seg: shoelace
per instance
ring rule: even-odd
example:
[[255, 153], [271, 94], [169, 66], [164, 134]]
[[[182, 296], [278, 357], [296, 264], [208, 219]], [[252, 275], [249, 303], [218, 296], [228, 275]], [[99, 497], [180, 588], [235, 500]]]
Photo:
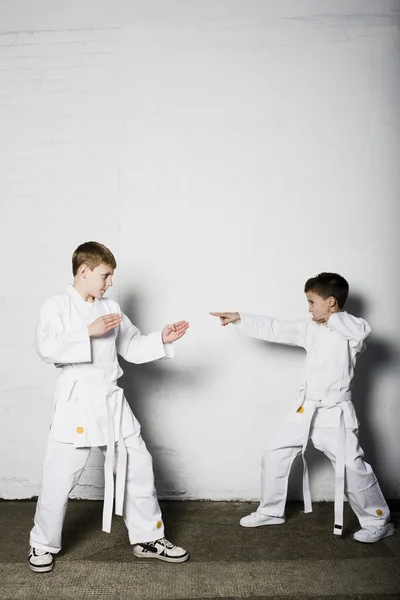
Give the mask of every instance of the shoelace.
[[175, 546], [164, 537], [154, 541], [154, 542], [151, 543], [154, 544], [154, 545], [158, 543], [162, 545], [164, 547], [164, 551], [170, 550]]
[[46, 552], [48, 551], [44, 551], [39, 549], [31, 548], [29, 551], [28, 555], [31, 556], [31, 555], [36, 556], [43, 556], [50, 553]]

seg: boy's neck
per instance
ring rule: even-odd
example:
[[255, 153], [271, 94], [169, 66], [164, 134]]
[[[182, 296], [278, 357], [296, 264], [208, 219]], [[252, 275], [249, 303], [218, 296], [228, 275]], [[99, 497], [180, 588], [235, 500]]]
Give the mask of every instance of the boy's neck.
[[85, 289], [83, 285], [79, 282], [79, 280], [74, 279], [73, 287], [80, 295], [83, 299], [85, 301], [90, 303], [94, 303], [95, 301], [95, 297], [91, 296]]

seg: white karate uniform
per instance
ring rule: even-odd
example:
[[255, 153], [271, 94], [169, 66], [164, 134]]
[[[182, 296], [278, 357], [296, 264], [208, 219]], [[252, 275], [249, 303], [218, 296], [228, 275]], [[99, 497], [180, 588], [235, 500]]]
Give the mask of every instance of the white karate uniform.
[[235, 325], [238, 332], [267, 341], [303, 347], [307, 352], [303, 385], [295, 402], [289, 411], [287, 419], [278, 430], [273, 442], [262, 458], [261, 497], [258, 512], [269, 516], [284, 517], [289, 473], [292, 463], [296, 456], [302, 453], [304, 468], [303, 485], [305, 512], [312, 512], [307, 466], [304, 455], [309, 440], [331, 460], [335, 468], [335, 520], [334, 533], [341, 536], [343, 525], [343, 496], [344, 492], [362, 527], [370, 525], [381, 526], [390, 520], [389, 510], [371, 466], [363, 460], [364, 455], [358, 441], [358, 422], [351, 398], [351, 387], [357, 355], [364, 349], [365, 341], [371, 330], [367, 322], [344, 312], [337, 312], [330, 317], [326, 326], [317, 324], [311, 320], [283, 321], [268, 317], [240, 314], [241, 320]]
[[[68, 286], [65, 294], [50, 297], [42, 307], [36, 333], [36, 349], [42, 359], [60, 369], [54, 396], [54, 409], [42, 475], [42, 485], [29, 542], [33, 547], [55, 553], [61, 549], [61, 532], [69, 494], [78, 481], [93, 446], [101, 447], [105, 455], [105, 485], [103, 519], [103, 530], [110, 533], [114, 495], [114, 472], [116, 473], [115, 494], [115, 513], [124, 516], [131, 544], [159, 539], [164, 536], [164, 527], [155, 491], [152, 459], [140, 434], [140, 425], [131, 410], [117, 381], [123, 374], [117, 355], [130, 362], [143, 363], [163, 358], [173, 358], [173, 346], [162, 342], [161, 331], [144, 336], [121, 311], [117, 302], [107, 298], [97, 299], [92, 303], [86, 302], [72, 286]], [[122, 314], [122, 320], [118, 327], [104, 336], [90, 339], [87, 326], [104, 314]]]

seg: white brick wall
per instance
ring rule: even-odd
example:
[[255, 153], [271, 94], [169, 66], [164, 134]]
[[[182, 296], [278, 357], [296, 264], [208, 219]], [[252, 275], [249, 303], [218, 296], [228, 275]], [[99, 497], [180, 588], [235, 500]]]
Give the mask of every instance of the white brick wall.
[[[356, 388], [364, 446], [388, 497], [400, 497], [397, 445], [399, 422], [399, 336], [397, 267], [399, 252], [399, 15], [396, 1], [338, 3], [333, 0], [277, 3], [257, 1], [139, 2], [126, 0], [55, 3], [18, 1], [0, 3], [0, 166], [2, 274], [0, 292], [0, 498], [25, 498], [37, 494], [50, 414], [54, 369], [39, 362], [31, 343], [39, 306], [48, 295], [61, 291], [70, 280], [70, 257], [77, 244], [92, 238], [109, 245], [119, 260], [113, 293], [143, 332], [157, 329], [173, 319], [187, 318], [193, 326], [171, 363], [128, 368], [124, 384], [153, 455], [160, 495], [196, 498], [258, 498], [259, 456], [295, 394], [302, 367], [302, 354], [237, 339], [231, 331], [220, 330], [207, 311], [225, 309], [270, 313], [289, 318], [307, 314], [302, 289], [305, 279], [324, 269], [342, 272], [366, 302], [366, 313], [375, 333], [371, 356], [363, 367], [364, 382]], [[101, 496], [101, 455], [95, 451], [75, 494], [92, 498]], [[316, 499], [332, 499], [332, 473], [324, 461], [313, 458], [312, 485]], [[300, 497], [300, 488], [293, 486], [292, 496]]]

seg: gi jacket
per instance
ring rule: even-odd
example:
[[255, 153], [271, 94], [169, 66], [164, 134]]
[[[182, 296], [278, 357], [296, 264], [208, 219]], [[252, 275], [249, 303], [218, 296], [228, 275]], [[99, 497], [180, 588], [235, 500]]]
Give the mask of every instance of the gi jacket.
[[[163, 358], [173, 358], [172, 344], [163, 344], [160, 331], [144, 336], [122, 312], [118, 303], [108, 298], [97, 299], [92, 303], [86, 302], [73, 287], [69, 286], [64, 294], [50, 297], [43, 305], [36, 331], [35, 343], [38, 354], [45, 362], [53, 363], [60, 371], [54, 395], [54, 410], [50, 431], [51, 438], [57, 441], [72, 443], [77, 447], [109, 445], [138, 431], [140, 426], [130, 409], [122, 390], [116, 383], [123, 373], [118, 361], [117, 354], [128, 361], [139, 364]], [[100, 316], [115, 313], [122, 315], [120, 326], [103, 336], [90, 339], [87, 327]]]
[[[326, 326], [318, 324], [308, 319], [284, 321], [269, 317], [241, 314], [241, 320], [236, 326], [238, 332], [271, 342], [303, 347], [306, 351], [304, 379], [297, 398], [289, 412], [289, 419], [296, 422], [307, 422], [309, 413], [314, 412], [316, 404], [318, 408], [313, 420], [313, 425], [323, 427], [339, 427], [340, 412], [342, 411], [346, 428], [358, 429], [358, 422], [351, 398], [351, 387], [357, 356], [365, 348], [365, 341], [371, 330], [369, 324], [363, 319], [354, 317], [346, 312], [338, 312], [331, 315]], [[340, 410], [333, 410], [337, 404], [341, 404]]]

